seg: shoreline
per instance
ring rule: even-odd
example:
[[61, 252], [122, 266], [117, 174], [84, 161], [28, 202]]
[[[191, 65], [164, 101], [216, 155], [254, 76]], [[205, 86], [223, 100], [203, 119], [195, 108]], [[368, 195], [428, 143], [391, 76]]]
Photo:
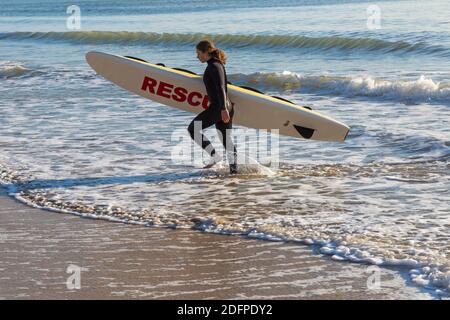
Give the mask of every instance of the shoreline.
[[[381, 286], [372, 286], [375, 271], [367, 265], [333, 261], [305, 245], [250, 239], [242, 237], [212, 234], [189, 229], [167, 229], [117, 223], [65, 214], [29, 207], [8, 196], [0, 185], [0, 250], [4, 253], [0, 262], [0, 299], [434, 299], [426, 290], [409, 284], [405, 272], [383, 268], [377, 270]], [[77, 272], [80, 276], [78, 280], [73, 277]]]

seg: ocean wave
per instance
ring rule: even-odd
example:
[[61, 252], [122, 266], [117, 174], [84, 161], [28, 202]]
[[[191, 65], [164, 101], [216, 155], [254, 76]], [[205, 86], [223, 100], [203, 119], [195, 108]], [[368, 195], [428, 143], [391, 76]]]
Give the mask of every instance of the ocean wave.
[[308, 92], [341, 95], [349, 97], [375, 97], [389, 100], [413, 103], [432, 101], [450, 101], [450, 83], [435, 81], [428, 77], [422, 75], [416, 80], [403, 80], [405, 79], [394, 80], [378, 79], [371, 76], [342, 76], [320, 75], [304, 75], [289, 71], [282, 72], [260, 72], [248, 74], [233, 74], [229, 76], [230, 80], [237, 83], [246, 85], [255, 86], [260, 89], [282, 91], [291, 91]]
[[24, 76], [24, 75], [31, 74], [35, 71], [33, 70], [25, 67], [22, 63], [18, 62], [10, 61], [0, 61], [0, 79], [6, 79]]
[[[379, 98], [384, 100], [404, 102], [410, 104], [425, 102], [450, 102], [450, 83], [443, 81], [435, 81], [429, 77], [422, 75], [415, 80], [399, 79], [379, 79], [369, 75], [365, 76], [345, 76], [302, 74], [289, 71], [278, 72], [235, 73], [228, 75], [229, 80], [234, 84], [253, 87], [262, 91], [294, 92], [344, 96], [349, 97], [360, 97]], [[34, 70], [26, 67], [20, 62], [5, 61], [0, 63], [0, 79], [19, 78], [25, 77], [46, 76], [53, 80], [68, 77], [72, 79], [91, 80], [96, 78], [95, 74], [88, 70], [82, 69], [70, 69], [58, 67], [43, 67], [38, 70]]]
[[395, 52], [403, 53], [412, 52], [427, 54], [449, 55], [450, 51], [442, 46], [428, 44], [424, 42], [411, 43], [406, 41], [390, 41], [372, 38], [358, 38], [335, 36], [312, 37], [297, 35], [241, 35], [237, 34], [171, 33], [138, 32], [88, 31], [77, 31], [75, 32], [18, 32], [0, 33], [0, 39], [28, 40], [56, 40], [91, 44], [114, 43], [125, 43], [129, 45], [140, 45], [166, 43], [183, 44], [194, 44], [207, 37], [220, 45], [242, 48], [246, 47], [291, 48], [300, 48], [311, 49], [320, 51], [337, 50], [349, 51], [360, 50], [372, 52], [390, 53]]

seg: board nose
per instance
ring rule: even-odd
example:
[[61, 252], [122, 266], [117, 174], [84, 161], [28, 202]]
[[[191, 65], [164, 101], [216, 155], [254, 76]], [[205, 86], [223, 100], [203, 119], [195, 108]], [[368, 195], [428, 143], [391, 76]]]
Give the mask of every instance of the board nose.
[[98, 57], [98, 53], [94, 51], [90, 51], [86, 53], [85, 56], [86, 61], [91, 65], [92, 62], [93, 64], [93, 60], [94, 60], [97, 55]]
[[98, 72], [98, 68], [101, 67], [101, 59], [100, 59], [102, 54], [99, 52], [94, 51], [90, 51], [85, 54], [85, 58], [87, 62], [91, 67], [94, 71]]

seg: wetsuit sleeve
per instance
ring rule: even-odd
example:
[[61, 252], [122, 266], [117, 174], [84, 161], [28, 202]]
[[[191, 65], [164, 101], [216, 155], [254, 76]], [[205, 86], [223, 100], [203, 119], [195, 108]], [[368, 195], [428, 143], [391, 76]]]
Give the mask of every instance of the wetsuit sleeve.
[[224, 90], [225, 86], [225, 81], [224, 72], [219, 72], [219, 66], [215, 65], [212, 69], [211, 67], [211, 82], [212, 82], [216, 98], [215, 101], [217, 101], [218, 105], [219, 105], [220, 109], [224, 110], [226, 109], [225, 102]]

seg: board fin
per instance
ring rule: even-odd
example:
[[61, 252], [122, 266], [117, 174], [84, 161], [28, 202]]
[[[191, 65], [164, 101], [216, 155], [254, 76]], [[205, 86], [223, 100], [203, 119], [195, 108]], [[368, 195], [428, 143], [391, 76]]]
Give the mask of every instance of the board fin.
[[[272, 97], [280, 100], [283, 101], [290, 103], [295, 105], [296, 104], [291, 101], [287, 99], [277, 96], [270, 96]], [[305, 108], [309, 110], [312, 110], [312, 108], [308, 106], [303, 106], [301, 107]]]
[[277, 96], [270, 96], [276, 99], [280, 99], [278, 100], [284, 101], [289, 103], [294, 104], [293, 102], [287, 99]]
[[[132, 59], [138, 61], [147, 63], [149, 62], [144, 59], [139, 58], [131, 56], [123, 56], [126, 58]], [[156, 63], [156, 65], [165, 67], [165, 64], [161, 63]]]
[[294, 124], [293, 126], [302, 137], [306, 139], [310, 139], [312, 136], [315, 130], [315, 129], [308, 128], [300, 126]]
[[176, 70], [188, 73], [193, 75], [197, 75], [195, 72], [188, 70], [180, 68], [173, 68], [171, 69]]
[[264, 93], [254, 88], [246, 86], [238, 86], [241, 88], [255, 92], [262, 94], [264, 94]]

